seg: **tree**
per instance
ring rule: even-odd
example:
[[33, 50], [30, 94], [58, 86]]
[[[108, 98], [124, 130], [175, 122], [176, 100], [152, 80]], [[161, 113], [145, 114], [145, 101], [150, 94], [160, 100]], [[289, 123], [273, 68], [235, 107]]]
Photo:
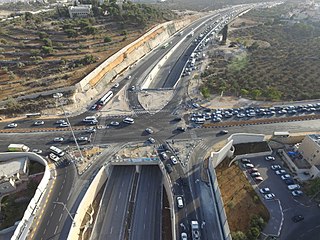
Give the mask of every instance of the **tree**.
[[108, 36], [107, 35], [104, 39], [104, 42], [107, 43], [111, 42], [113, 40]]
[[92, 26], [88, 26], [84, 28], [83, 31], [85, 35], [92, 35], [96, 33], [97, 31], [98, 30], [94, 27]]
[[25, 21], [29, 21], [33, 19], [33, 14], [30, 12], [25, 12]]
[[45, 45], [45, 46], [52, 47], [52, 43], [51, 39], [47, 38], [44, 38], [43, 41]]
[[53, 52], [53, 48], [51, 47], [46, 46], [42, 46], [41, 51], [45, 54], [49, 54]]
[[255, 227], [251, 227], [248, 233], [248, 239], [250, 240], [254, 240], [258, 239], [258, 238], [260, 234], [260, 232], [259, 228]]
[[73, 29], [66, 29], [65, 32], [67, 34], [68, 38], [77, 37], [78, 35], [77, 31]]
[[232, 232], [231, 235], [233, 240], [247, 240], [247, 236], [241, 231], [236, 231], [238, 232]]

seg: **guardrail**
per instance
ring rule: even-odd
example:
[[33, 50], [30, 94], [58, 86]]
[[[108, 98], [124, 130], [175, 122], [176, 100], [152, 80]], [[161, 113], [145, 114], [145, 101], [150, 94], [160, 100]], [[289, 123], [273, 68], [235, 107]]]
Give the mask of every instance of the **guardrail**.
[[45, 166], [45, 171], [42, 179], [36, 190], [35, 194], [28, 205], [26, 210], [13, 235], [10, 240], [22, 240], [26, 239], [29, 233], [34, 220], [35, 215], [39, 208], [39, 206], [45, 197], [47, 197], [45, 193], [46, 193], [48, 184], [51, 178], [51, 173], [47, 161], [38, 155], [34, 153], [24, 152], [15, 152], [11, 153], [0, 153], [0, 161], [4, 161], [8, 160], [15, 158], [23, 157], [27, 157], [31, 160], [38, 162]]
[[[70, 130], [69, 126], [68, 128], [24, 128], [6, 129], [2, 129], [1, 128], [0, 133], [17, 133], [40, 132], [45, 132], [62, 131], [70, 131]], [[74, 127], [73, 125], [73, 130], [76, 131], [84, 130], [88, 127], [83, 126], [79, 127]]]

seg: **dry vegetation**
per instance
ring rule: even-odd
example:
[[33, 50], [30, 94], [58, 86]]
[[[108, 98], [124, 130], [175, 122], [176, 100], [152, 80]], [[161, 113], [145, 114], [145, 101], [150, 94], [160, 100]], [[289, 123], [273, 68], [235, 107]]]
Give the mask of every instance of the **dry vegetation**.
[[223, 92], [230, 95], [237, 96], [242, 96], [257, 100], [299, 100], [320, 98], [320, 72], [318, 67], [320, 64], [319, 53], [320, 45], [320, 27], [317, 22], [303, 21], [299, 23], [295, 22], [291, 22], [289, 18], [284, 16], [292, 9], [291, 5], [281, 5], [275, 8], [252, 10], [243, 17], [251, 22], [250, 27], [247, 26], [244, 19], [240, 25], [232, 27], [239, 27], [238, 30], [229, 31], [229, 40], [237, 43], [238, 51], [243, 53], [227, 61], [224, 56], [213, 56], [209, 68], [201, 76], [206, 80], [202, 88], [202, 93], [206, 96]]
[[[175, 18], [175, 14], [168, 10], [161, 10], [147, 5], [126, 3], [122, 11], [114, 4], [104, 5], [93, 9], [97, 17], [85, 19], [69, 19], [66, 8], [57, 8], [55, 11], [33, 15], [27, 12], [18, 18], [0, 23], [0, 89], [1, 93], [0, 100], [41, 91], [74, 85], [99, 64], [110, 56], [142, 35], [150, 28], [156, 24]], [[107, 17], [101, 14], [106, 10], [110, 13]]]
[[[228, 167], [229, 161], [225, 160], [216, 168], [216, 172], [220, 190], [223, 198], [229, 226], [231, 231], [234, 233], [239, 231], [246, 234], [251, 240], [256, 238], [250, 238], [250, 232], [253, 227], [252, 219], [259, 218], [261, 217], [264, 221], [265, 224], [269, 219], [269, 214], [266, 208], [262, 203], [260, 199], [238, 166], [234, 164]], [[262, 227], [264, 225], [262, 222]]]

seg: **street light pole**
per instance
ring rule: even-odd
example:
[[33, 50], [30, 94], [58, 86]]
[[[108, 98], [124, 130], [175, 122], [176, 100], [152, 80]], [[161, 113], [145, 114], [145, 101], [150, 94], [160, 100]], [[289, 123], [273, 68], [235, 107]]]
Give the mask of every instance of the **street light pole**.
[[[78, 142], [76, 138], [70, 122], [65, 111], [63, 107], [63, 104], [60, 102], [61, 103], [60, 106], [64, 114], [64, 116], [66, 119], [71, 132], [74, 140], [76, 144], [77, 148], [78, 152], [79, 151], [81, 158], [82, 161], [84, 158], [80, 149]], [[58, 99], [58, 103], [63, 95], [62, 93], [55, 93], [54, 95], [53, 93], [53, 98]]]
[[76, 224], [73, 217], [72, 216], [65, 204], [66, 203], [60, 202], [54, 202], [52, 203], [62, 205], [67, 212], [71, 219], [74, 227], [76, 226]]

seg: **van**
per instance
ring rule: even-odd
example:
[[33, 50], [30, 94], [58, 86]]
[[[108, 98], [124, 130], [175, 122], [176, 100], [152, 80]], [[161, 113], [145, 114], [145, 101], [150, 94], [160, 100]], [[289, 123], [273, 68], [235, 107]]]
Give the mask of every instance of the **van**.
[[183, 200], [181, 196], [178, 196], [177, 199], [177, 204], [178, 208], [183, 208], [184, 204], [183, 205]]
[[125, 123], [129, 124], [133, 124], [134, 123], [134, 119], [127, 117], [122, 121]]
[[85, 117], [82, 121], [84, 122], [88, 122], [97, 121], [96, 117], [94, 116], [89, 116]]

